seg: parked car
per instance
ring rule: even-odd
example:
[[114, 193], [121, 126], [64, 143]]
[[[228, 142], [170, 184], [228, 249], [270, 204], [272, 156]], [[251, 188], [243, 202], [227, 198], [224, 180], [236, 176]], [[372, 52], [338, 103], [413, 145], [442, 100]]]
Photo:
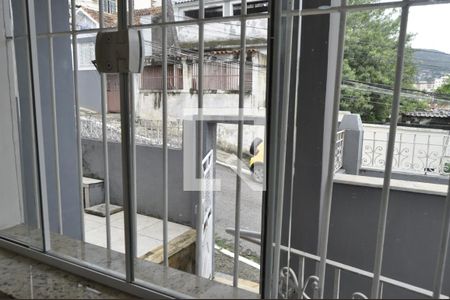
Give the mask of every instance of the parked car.
[[252, 177], [256, 182], [261, 183], [264, 181], [264, 172], [265, 168], [264, 163], [264, 144], [263, 140], [259, 138], [255, 138], [251, 144], [250, 147], [249, 151], [252, 156], [249, 163], [249, 167], [252, 173]]

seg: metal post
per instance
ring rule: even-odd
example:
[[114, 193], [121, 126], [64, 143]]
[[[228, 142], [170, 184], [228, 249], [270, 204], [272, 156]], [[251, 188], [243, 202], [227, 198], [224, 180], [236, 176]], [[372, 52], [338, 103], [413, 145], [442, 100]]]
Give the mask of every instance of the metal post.
[[[55, 154], [55, 169], [57, 197], [58, 228], [59, 234], [63, 235], [63, 224], [62, 215], [61, 194], [60, 171], [59, 149], [58, 128], [57, 110], [56, 101], [55, 83], [54, 64], [54, 55], [53, 40], [53, 36], [48, 36], [49, 42], [49, 62], [50, 82], [51, 100], [51, 104], [53, 127], [54, 150]], [[53, 34], [52, 13], [51, 0], [47, 0], [48, 26], [48, 32]]]
[[[335, 74], [333, 107], [333, 111], [331, 127], [331, 136], [330, 147], [328, 155], [328, 173], [326, 178], [323, 201], [323, 205], [321, 211], [319, 229], [319, 234], [318, 253], [320, 260], [318, 270], [319, 284], [318, 291], [320, 299], [324, 297], [325, 280], [326, 272], [329, 230], [333, 189], [333, 184], [335, 169], [334, 165], [335, 161], [336, 131], [337, 132], [339, 108], [341, 93], [342, 72], [344, 52], [346, 21], [346, 12], [341, 11], [339, 21], [339, 29], [337, 45], [336, 67]], [[347, 2], [346, 0], [341, 0], [341, 7], [346, 6]]]
[[36, 158], [37, 169], [39, 173], [37, 177], [38, 186], [38, 190], [40, 198], [40, 217], [43, 241], [43, 251], [48, 253], [51, 249], [50, 229], [48, 207], [48, 196], [46, 172], [47, 166], [45, 160], [45, 151], [44, 136], [43, 119], [40, 92], [40, 87], [38, 63], [38, 57], [36, 35], [35, 7], [34, 0], [30, 0], [26, 2], [26, 13], [28, 36], [28, 44], [30, 56], [30, 70], [31, 92], [32, 98], [29, 100], [32, 102], [34, 129], [35, 141], [37, 145], [36, 150]]
[[[167, 75], [168, 71], [167, 66], [168, 61], [167, 54], [167, 26], [162, 26], [162, 56], [163, 78], [163, 107], [162, 111], [163, 141], [163, 254], [164, 266], [169, 267], [168, 246], [169, 241], [168, 236], [168, 129], [167, 131], [168, 123], [168, 103], [167, 99], [168, 97], [167, 92], [168, 88], [167, 81], [168, 77]], [[167, 1], [162, 1], [162, 20], [164, 24], [167, 22]]]
[[73, 69], [74, 91], [75, 113], [77, 128], [78, 164], [79, 179], [80, 205], [81, 205], [80, 210], [81, 240], [85, 241], [84, 218], [83, 188], [83, 179], [82, 156], [81, 131], [80, 114], [80, 110], [78, 88], [78, 59], [77, 36], [75, 33], [76, 29], [76, 5], [75, 0], [71, 0], [71, 11], [72, 37], [73, 61]]
[[391, 178], [397, 125], [397, 120], [399, 112], [400, 100], [404, 62], [404, 53], [407, 35], [407, 24], [408, 20], [409, 6], [407, 5], [402, 8], [400, 30], [397, 54], [397, 60], [392, 108], [391, 114], [390, 127], [385, 169], [384, 180], [381, 199], [377, 235], [377, 240], [374, 265], [374, 276], [371, 291], [371, 298], [379, 298], [380, 280], [383, 258], [385, 237], [389, 200], [390, 182]]
[[239, 83], [239, 110], [238, 133], [237, 156], [236, 194], [235, 213], [235, 225], [234, 248], [234, 258], [233, 281], [233, 286], [238, 288], [239, 272], [240, 239], [240, 225], [241, 191], [242, 161], [243, 135], [243, 120], [244, 116], [243, 112], [244, 108], [245, 92], [245, 65], [247, 56], [246, 53], [246, 27], [247, 1], [243, 0], [241, 2], [241, 20], [240, 24], [241, 28], [240, 37], [240, 50]]
[[[104, 191], [105, 209], [106, 227], [106, 231], [107, 249], [110, 250], [111, 248], [111, 232], [110, 209], [110, 187], [109, 164], [109, 152], [108, 148], [107, 125], [107, 117], [106, 119], [107, 111], [107, 77], [105, 73], [100, 73], [101, 83], [101, 102], [102, 130], [103, 155], [104, 161]], [[104, 28], [104, 6], [103, 8], [104, 0], [99, 0], [99, 24], [100, 30]]]
[[[134, 162], [133, 147], [132, 128], [131, 120], [132, 122], [133, 101], [130, 97], [129, 80], [129, 73], [120, 73], [120, 107], [121, 111], [122, 163], [123, 191], [124, 216], [125, 238], [126, 268], [126, 278], [127, 282], [134, 282], [134, 259], [136, 255], [136, 226], [135, 199], [133, 191], [134, 179]], [[118, 31], [126, 31], [128, 27], [127, 20], [127, 1], [123, 0], [118, 2]]]
[[[131, 178], [131, 192], [132, 196], [133, 210], [131, 211], [134, 227], [131, 228], [132, 232], [134, 246], [134, 257], [137, 257], [136, 251], [137, 247], [137, 236], [136, 232], [137, 228], [136, 224], [136, 216], [137, 212], [136, 207], [136, 191], [137, 187], [136, 174], [136, 138], [135, 129], [136, 123], [135, 104], [135, 74], [130, 72], [129, 77], [129, 86], [130, 108], [130, 133], [131, 153], [130, 151], [132, 165]], [[134, 18], [134, 0], [128, 0], [128, 22], [132, 27]]]
[[[295, 88], [293, 100], [294, 102], [294, 116], [292, 124], [293, 124], [292, 145], [292, 167], [290, 183], [289, 204], [288, 246], [287, 259], [287, 265], [290, 270], [291, 256], [291, 246], [292, 241], [291, 237], [292, 235], [293, 199], [294, 189], [295, 169], [296, 153], [297, 117], [298, 93], [299, 76], [300, 68], [300, 58], [299, 60], [301, 45], [301, 29], [302, 17], [299, 15], [297, 24], [299, 36], [297, 38], [297, 52], [296, 54], [297, 58], [296, 62], [295, 83]], [[292, 12], [295, 8], [295, 1], [288, 2], [288, 9]], [[286, 287], [286, 291], [290, 290], [289, 289], [289, 280], [290, 272], [287, 272]], [[299, 0], [298, 9], [301, 10], [303, 6], [303, 0]], [[294, 20], [290, 19], [291, 23]], [[286, 292], [286, 298], [288, 295]]]
[[263, 212], [267, 217], [262, 231], [262, 237], [264, 240], [264, 247], [262, 250], [264, 262], [264, 268], [262, 268], [262, 274], [263, 278], [262, 285], [262, 293], [264, 298], [276, 298], [278, 293], [277, 289], [279, 274], [278, 275], [279, 263], [276, 265], [274, 244], [276, 228], [282, 224], [276, 220], [282, 218], [282, 212], [278, 208], [283, 206], [278, 204], [277, 190], [284, 187], [278, 185], [278, 177], [280, 172], [278, 167], [279, 161], [278, 157], [280, 152], [279, 147], [280, 118], [281, 108], [280, 101], [275, 101], [272, 99], [278, 99], [281, 91], [281, 70], [280, 66], [281, 58], [282, 41], [281, 37], [282, 33], [282, 1], [275, 1], [271, 3], [271, 16], [272, 20], [268, 40], [271, 44], [269, 55], [271, 62], [270, 66], [271, 70], [268, 74], [267, 83], [269, 87], [267, 94], [267, 106], [271, 109], [267, 110], [268, 118], [267, 122], [269, 134], [266, 134], [267, 146], [269, 144], [267, 156], [268, 170], [274, 170], [274, 172], [268, 172], [268, 189], [265, 195], [264, 211]]
[[[291, 62], [292, 39], [293, 25], [292, 18], [288, 18], [286, 27], [286, 39], [284, 51], [284, 78], [282, 94], [281, 119], [280, 130], [279, 134], [281, 138], [279, 145], [279, 162], [277, 184], [278, 186], [276, 198], [276, 211], [277, 215], [275, 221], [274, 244], [275, 242], [273, 276], [273, 292], [272, 296], [276, 298], [278, 297], [280, 260], [280, 252], [282, 229], [282, 221], [284, 197], [284, 184], [285, 178], [286, 156], [287, 135], [289, 103], [290, 88]], [[288, 7], [293, 7], [294, 0], [288, 0]]]
[[439, 299], [442, 291], [443, 281], [445, 273], [446, 262], [448, 251], [448, 247], [450, 235], [450, 180], [449, 178], [448, 190], [444, 209], [442, 227], [441, 232], [441, 236], [439, 244], [439, 252], [435, 271], [433, 287], [433, 298]]
[[[198, 191], [197, 214], [197, 219], [196, 228], [197, 232], [196, 241], [196, 274], [201, 274], [200, 257], [200, 251], [202, 243], [201, 231], [203, 224], [202, 197], [202, 188], [201, 179], [203, 179], [202, 169], [203, 153], [203, 110], [202, 112], [203, 104], [203, 80], [204, 46], [204, 22], [199, 22], [199, 45], [198, 68], [198, 119], [196, 129], [197, 140], [196, 147], [196, 176], [199, 183]], [[204, 0], [199, 0], [199, 20], [203, 20], [205, 11], [204, 4]]]

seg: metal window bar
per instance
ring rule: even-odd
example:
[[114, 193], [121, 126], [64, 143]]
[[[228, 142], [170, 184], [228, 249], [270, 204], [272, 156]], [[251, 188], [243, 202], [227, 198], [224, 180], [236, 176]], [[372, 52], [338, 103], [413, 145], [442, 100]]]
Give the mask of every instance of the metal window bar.
[[239, 267], [240, 245], [240, 236], [241, 216], [240, 212], [241, 206], [241, 187], [242, 165], [243, 131], [243, 121], [244, 115], [243, 115], [245, 95], [245, 74], [247, 53], [246, 48], [246, 21], [245, 17], [247, 14], [247, 0], [241, 0], [241, 20], [240, 24], [241, 28], [240, 37], [240, 50], [239, 79], [239, 118], [238, 125], [237, 164], [236, 187], [235, 219], [235, 228], [234, 251], [233, 286], [238, 287], [239, 279]]
[[[83, 190], [83, 178], [82, 157], [81, 134], [80, 109], [78, 87], [78, 53], [77, 36], [74, 34], [71, 35], [72, 41], [73, 65], [73, 83], [74, 91], [75, 113], [76, 122], [77, 130], [77, 143], [78, 157], [79, 187], [81, 207], [81, 216], [80, 220], [81, 230], [81, 240], [84, 241], [85, 240], [84, 225], [84, 215]], [[71, 19], [72, 31], [76, 33], [76, 5], [75, 0], [71, 0]]]
[[[203, 88], [204, 54], [204, 22], [199, 22], [198, 25], [199, 32], [198, 55], [198, 93], [197, 91], [198, 101], [197, 105], [198, 109], [198, 119], [196, 125], [196, 141], [197, 139], [196, 148], [196, 177], [199, 182], [198, 187], [198, 193], [197, 208], [196, 212], [197, 216], [196, 228], [197, 232], [196, 237], [196, 261], [200, 262], [200, 249], [202, 242], [200, 231], [203, 225], [202, 192], [201, 194], [202, 185], [201, 180], [203, 177], [203, 169], [202, 165], [203, 157], [203, 95], [204, 93]], [[204, 0], [199, 0], [199, 16], [198, 21], [205, 20], [205, 9]], [[196, 265], [196, 274], [201, 274], [201, 267], [198, 262]]]
[[[377, 9], [383, 9], [398, 8], [407, 5], [411, 7], [416, 6], [422, 6], [442, 4], [446, 4], [450, 3], [450, 0], [436, 0], [432, 1], [428, 0], [408, 0], [404, 1], [380, 2], [358, 5], [351, 5], [343, 7], [324, 7], [312, 9], [304, 9], [300, 11], [295, 11], [288, 13], [295, 16], [318, 15], [327, 14], [339, 11], [354, 12]], [[178, 21], [169, 21], [165, 23], [141, 24], [130, 26], [130, 28], [145, 29], [156, 27], [173, 26], [184, 26], [223, 22], [239, 21], [241, 16], [228, 16], [226, 17], [217, 17], [205, 19], [193, 19]], [[100, 31], [97, 27], [92, 29], [84, 29], [76, 30], [58, 31], [51, 34], [53, 37], [72, 35], [79, 35], [93, 33], [97, 33]], [[246, 15], [247, 20], [260, 19], [265, 19], [269, 18], [269, 14], [264, 13]], [[40, 33], [36, 35], [37, 38], [50, 36], [50, 33]], [[111, 31], [116, 30], [113, 28], [106, 28], [102, 31]], [[28, 37], [19, 35], [14, 38], [17, 39], [26, 38]]]
[[[345, 34], [346, 24], [346, 12], [341, 10], [339, 18], [339, 28], [337, 46], [337, 59], [335, 72], [334, 83], [333, 110], [331, 132], [331, 140], [328, 158], [328, 173], [326, 178], [323, 202], [323, 206], [320, 217], [319, 238], [318, 253], [321, 258], [318, 269], [319, 284], [318, 291], [320, 299], [324, 297], [326, 266], [326, 262], [328, 247], [329, 229], [331, 213], [333, 186], [333, 182], [335, 170], [335, 156], [336, 134], [338, 123], [339, 106], [340, 102], [341, 90], [342, 73], [344, 53]], [[345, 6], [347, 2], [345, 0], [341, 0], [340, 6]]]
[[[293, 40], [294, 18], [293, 16], [287, 16], [286, 24], [285, 49], [289, 49], [289, 53], [286, 55], [286, 59], [284, 63], [284, 76], [285, 76], [283, 88], [284, 93], [286, 93], [283, 98], [288, 99], [285, 105], [286, 107], [286, 119], [288, 119], [288, 114], [290, 95], [291, 75], [291, 70], [292, 54], [291, 50], [293, 46]], [[291, 182], [291, 188], [289, 196], [289, 204], [290, 212], [289, 210], [288, 241], [288, 247], [291, 248], [292, 220], [293, 190], [294, 171], [293, 173], [292, 171], [290, 180]], [[291, 256], [289, 251], [287, 254], [287, 263], [288, 269], [287, 273], [285, 298], [287, 299], [289, 296], [289, 286], [290, 266]], [[287, 10], [294, 10], [295, 6], [295, 1], [289, 0], [287, 3]], [[296, 151], [295, 142], [292, 143], [293, 151]], [[294, 112], [294, 121], [296, 118], [296, 112]], [[286, 143], [287, 141], [287, 128], [286, 126]], [[279, 237], [281, 242], [281, 229]], [[296, 49], [300, 52], [300, 47]], [[294, 108], [297, 103], [295, 98], [295, 103]], [[300, 39], [298, 39], [298, 43], [300, 43]], [[279, 249], [275, 250], [279, 253]], [[300, 2], [299, 5], [303, 5]], [[296, 64], [299, 64], [298, 60]], [[298, 82], [296, 79], [296, 85]], [[295, 120], [293, 125], [295, 126]], [[284, 165], [286, 162], [284, 159]], [[294, 160], [292, 162], [294, 165]], [[284, 198], [284, 194], [282, 197]]]
[[[129, 96], [130, 116], [130, 154], [131, 167], [130, 178], [131, 183], [130, 188], [131, 199], [130, 197], [130, 225], [132, 249], [131, 255], [133, 255], [133, 262], [137, 255], [137, 215], [136, 192], [137, 187], [136, 172], [136, 127], [135, 98], [135, 73], [128, 73]], [[134, 19], [134, 0], [128, 0], [128, 10], [125, 9], [123, 13], [128, 16], [126, 21], [125, 19], [126, 29], [133, 25]], [[118, 30], [122, 29], [118, 25]], [[118, 11], [118, 15], [122, 12]]]
[[[167, 27], [162, 27], [162, 57], [163, 79], [162, 81], [163, 85], [163, 107], [162, 111], [163, 139], [163, 260], [164, 266], [169, 267], [168, 246], [169, 241], [168, 234], [168, 216], [169, 212], [168, 203], [168, 136], [168, 99], [168, 82], [167, 84], [168, 76], [168, 62]], [[162, 1], [162, 22], [167, 22], [167, 1]]]
[[[290, 87], [291, 74], [290, 70], [291, 66], [291, 60], [293, 25], [293, 17], [287, 17], [286, 24], [285, 47], [284, 72], [281, 107], [280, 132], [279, 130], [280, 139], [279, 143], [280, 147], [278, 155], [279, 164], [278, 168], [277, 181], [278, 190], [277, 188], [275, 199], [276, 203], [276, 213], [274, 238], [275, 244], [274, 257], [273, 292], [272, 297], [278, 297], [279, 293], [278, 291], [279, 287], [278, 283], [279, 279], [280, 257], [280, 252], [282, 229], [282, 218], [284, 198], [284, 188], [283, 188], [285, 179], [287, 134], [289, 109]], [[294, 0], [288, 0], [287, 6], [290, 10], [294, 8]]]
[[407, 5], [402, 8], [400, 30], [398, 41], [396, 72], [395, 77], [393, 101], [392, 106], [388, 145], [386, 156], [386, 164], [384, 174], [384, 179], [380, 205], [379, 219], [377, 233], [377, 239], [374, 262], [374, 276], [371, 291], [371, 298], [379, 298], [380, 286], [380, 279], [382, 267], [387, 220], [389, 201], [390, 184], [394, 157], [394, 152], [397, 123], [397, 117], [399, 113], [400, 101], [400, 95], [402, 83], [404, 62], [404, 55], [407, 36], [407, 27], [409, 10], [409, 6]]
[[[128, 73], [120, 73], [120, 105], [121, 111], [122, 157], [122, 170], [123, 192], [124, 214], [125, 238], [126, 282], [134, 282], [134, 262], [136, 255], [136, 211], [134, 187], [135, 183], [135, 178], [134, 174], [135, 170], [134, 144], [134, 140], [133, 136], [134, 132], [132, 123], [134, 115], [134, 102], [130, 95], [130, 77]], [[118, 30], [128, 30], [127, 15], [127, 1], [120, 1], [118, 7]]]
[[445, 267], [447, 260], [448, 251], [450, 235], [450, 179], [449, 179], [447, 195], [445, 203], [442, 223], [441, 236], [439, 244], [439, 248], [438, 258], [436, 264], [433, 286], [433, 298], [440, 298], [442, 290], [445, 273]]
[[[268, 133], [266, 136], [267, 144], [269, 145], [267, 154], [266, 154], [268, 169], [274, 171], [268, 173], [267, 184], [268, 182], [268, 189], [265, 195], [264, 207], [263, 215], [267, 215], [263, 228], [264, 247], [262, 247], [263, 258], [262, 279], [263, 277], [261, 290], [264, 298], [277, 298], [278, 294], [275, 294], [275, 288], [278, 284], [278, 275], [279, 263], [277, 266], [275, 261], [276, 250], [273, 243], [275, 239], [275, 232], [277, 227], [281, 224], [279, 220], [282, 215], [277, 199], [278, 177], [280, 173], [278, 169], [279, 156], [278, 138], [280, 125], [280, 121], [281, 101], [274, 102], [273, 99], [278, 99], [281, 90], [280, 85], [281, 72], [280, 65], [272, 63], [272, 68], [268, 75], [267, 82], [269, 86], [267, 93], [268, 112]], [[282, 30], [281, 25], [282, 5], [281, 1], [272, 1], [270, 12], [272, 20], [269, 30], [269, 40], [270, 44], [269, 51], [269, 56], [272, 62], [280, 62], [281, 58], [282, 40], [281, 41]]]
[[[105, 73], [100, 73], [101, 85], [101, 107], [102, 129], [102, 144], [103, 148], [104, 170], [105, 175], [104, 178], [104, 192], [106, 227], [106, 233], [107, 249], [111, 251], [111, 232], [110, 193], [109, 158], [108, 135], [107, 124], [107, 120], [106, 116], [108, 111], [107, 77]], [[104, 27], [104, 6], [103, 8], [104, 0], [99, 0], [99, 26], [101, 31]]]
[[34, 0], [26, 1], [24, 15], [26, 16], [27, 22], [26, 26], [28, 33], [28, 43], [30, 58], [29, 76], [31, 83], [31, 94], [33, 126], [34, 131], [33, 134], [37, 145], [36, 152], [36, 168], [38, 172], [37, 185], [38, 194], [40, 199], [39, 204], [40, 216], [40, 224], [42, 232], [42, 249], [45, 253], [51, 250], [50, 227], [48, 209], [48, 195], [46, 175], [45, 150], [44, 139], [43, 140], [44, 132], [42, 110], [40, 93], [39, 70], [37, 56], [37, 49], [36, 26], [34, 6], [35, 5]]
[[[432, 297], [434, 298], [449, 299], [448, 295], [439, 294], [439, 297], [434, 297], [432, 291], [401, 281], [384, 276], [380, 276], [380, 293], [383, 292], [384, 286], [387, 285], [402, 289], [406, 291], [414, 293], [420, 296]], [[357, 275], [369, 279], [373, 279], [374, 274], [368, 271], [348, 265], [330, 259], [326, 259], [327, 266], [335, 270], [334, 279], [341, 279], [343, 272]], [[298, 290], [302, 290], [304, 282], [305, 281], [300, 279], [304, 276], [304, 267], [306, 258], [314, 263], [319, 263], [321, 259], [319, 256], [293, 248], [290, 249], [285, 246], [281, 246], [281, 250], [285, 252], [290, 251], [294, 255], [298, 256], [300, 262], [299, 265], [299, 283]], [[336, 276], [336, 270], [340, 270], [341, 278]], [[333, 281], [334, 292], [337, 286], [335, 281]]]
[[[59, 234], [63, 235], [63, 224], [62, 215], [61, 194], [60, 169], [59, 148], [58, 129], [57, 108], [56, 103], [56, 99], [54, 65], [54, 57], [53, 36], [48, 36], [49, 58], [50, 87], [51, 99], [51, 104], [53, 127], [53, 134], [55, 158], [55, 169], [57, 200], [58, 226], [58, 230]], [[51, 33], [53, 32], [52, 10], [52, 4], [51, 0], [47, 0], [47, 20], [48, 32]]]

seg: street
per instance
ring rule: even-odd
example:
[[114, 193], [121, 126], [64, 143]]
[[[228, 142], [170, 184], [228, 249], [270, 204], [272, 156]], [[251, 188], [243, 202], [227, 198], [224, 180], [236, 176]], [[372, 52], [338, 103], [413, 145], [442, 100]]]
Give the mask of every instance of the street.
[[[216, 243], [220, 242], [224, 242], [229, 246], [233, 246], [235, 237], [225, 232], [225, 228], [234, 228], [235, 224], [236, 183], [236, 173], [232, 170], [216, 163], [216, 178], [221, 180], [221, 191], [216, 193], [215, 210], [216, 214], [215, 219], [215, 225]], [[261, 226], [262, 192], [253, 191], [243, 180], [241, 194], [241, 229], [245, 229], [260, 232]], [[241, 254], [255, 256], [259, 257], [260, 251], [260, 246], [246, 241], [241, 240]], [[244, 175], [250, 180], [252, 185], [259, 185], [252, 181], [249, 175]]]

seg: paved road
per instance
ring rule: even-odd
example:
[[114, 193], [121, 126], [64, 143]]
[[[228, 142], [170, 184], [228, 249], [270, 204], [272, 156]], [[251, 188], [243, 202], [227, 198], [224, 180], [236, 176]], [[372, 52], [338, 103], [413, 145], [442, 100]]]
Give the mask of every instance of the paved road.
[[[221, 191], [216, 193], [216, 225], [215, 227], [216, 237], [226, 241], [233, 245], [234, 236], [226, 233], [225, 229], [230, 227], [234, 228], [235, 224], [236, 182], [236, 173], [228, 168], [220, 165], [216, 164], [216, 178], [221, 180]], [[242, 183], [241, 214], [241, 229], [251, 230], [261, 232], [261, 219], [262, 197], [261, 191], [255, 191], [250, 188], [248, 184]], [[241, 247], [241, 253], [250, 250], [259, 256], [260, 250], [260, 246], [242, 240]], [[250, 184], [253, 188], [259, 185], [252, 181], [249, 176]]]

